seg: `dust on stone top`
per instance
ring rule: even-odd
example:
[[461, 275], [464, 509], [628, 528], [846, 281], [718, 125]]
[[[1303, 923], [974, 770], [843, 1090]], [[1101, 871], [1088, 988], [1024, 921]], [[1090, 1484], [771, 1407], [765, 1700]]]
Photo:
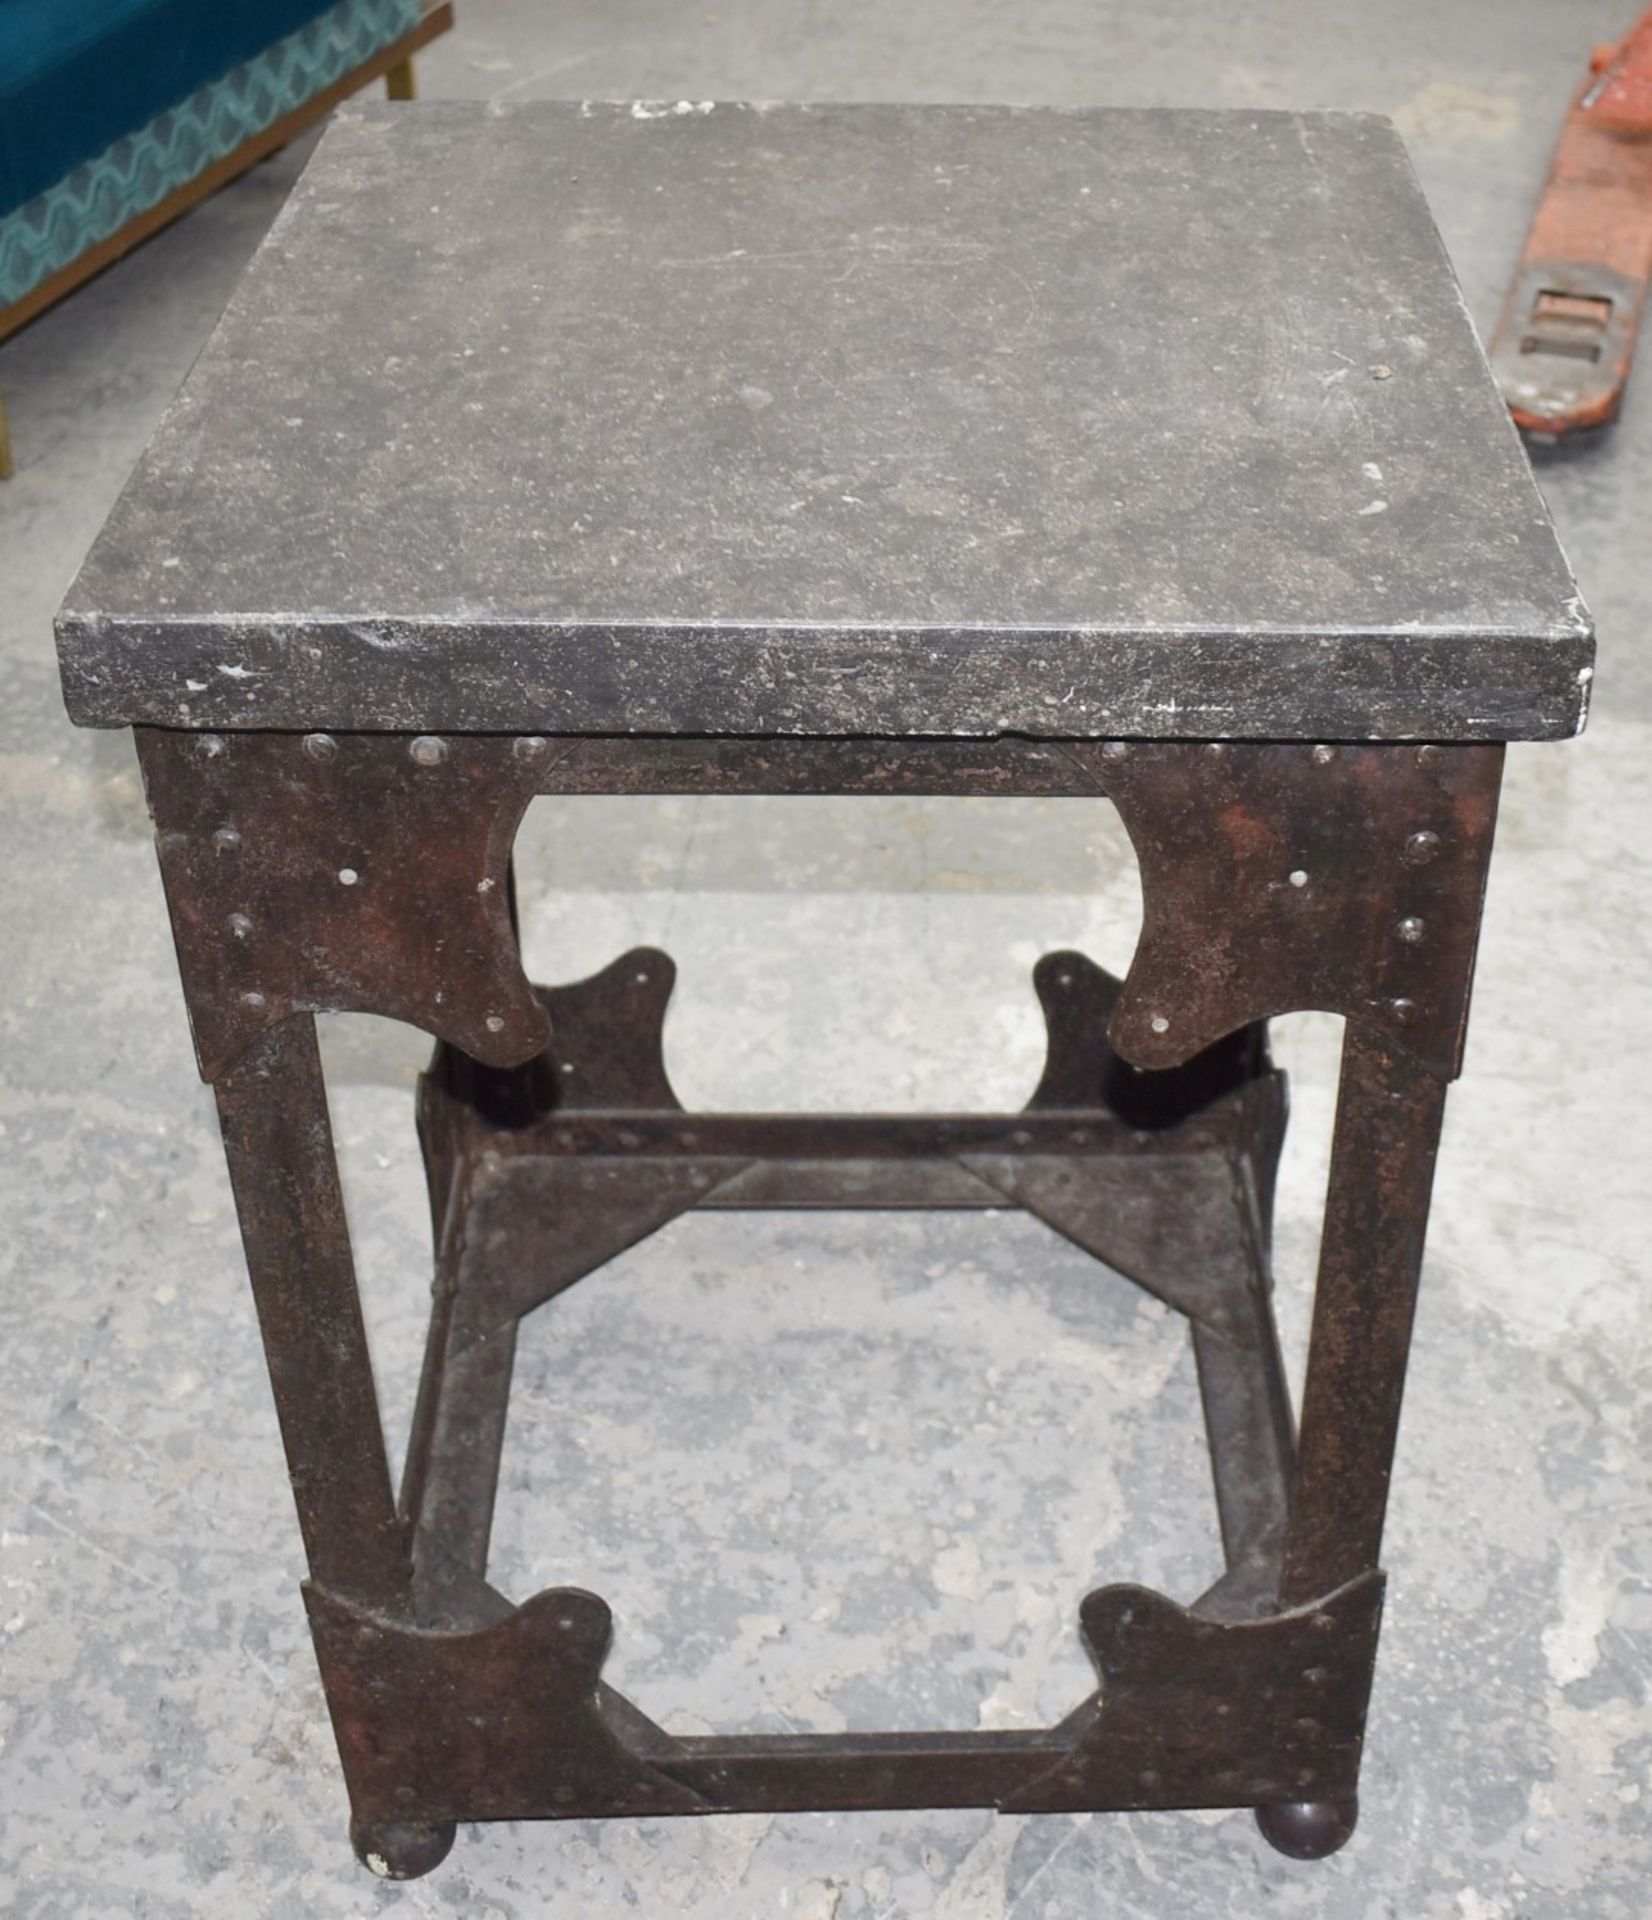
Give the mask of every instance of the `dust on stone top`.
[[58, 617], [69, 711], [81, 723], [273, 727], [1488, 739], [1564, 735], [1580, 724], [1592, 654], [1590, 627], [1397, 135], [1365, 115], [900, 106], [754, 107], [683, 103], [357, 106], [332, 125], [138, 466]]

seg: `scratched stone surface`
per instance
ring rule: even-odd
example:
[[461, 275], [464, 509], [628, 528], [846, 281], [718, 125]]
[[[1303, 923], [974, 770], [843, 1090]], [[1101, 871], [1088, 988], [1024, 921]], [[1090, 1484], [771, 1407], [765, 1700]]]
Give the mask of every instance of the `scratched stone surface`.
[[70, 594], [60, 633], [71, 712], [92, 723], [566, 731], [1049, 733], [1274, 737], [1529, 738], [1574, 731], [1590, 681], [1589, 626], [1394, 127], [1370, 114], [719, 103], [354, 106], [329, 132], [182, 389]]
[[[1512, 751], [1464, 1080], [1452, 1097], [1386, 1552], [1392, 1581], [1358, 1833], [1329, 1863], [1283, 1861], [1239, 1814], [1027, 1818], [909, 1813], [468, 1830], [431, 1879], [384, 1888], [358, 1867], [298, 1594], [301, 1560], [211, 1112], [194, 1072], [130, 744], [63, 721], [49, 616], [298, 168], [280, 156], [0, 349], [20, 472], [0, 490], [0, 817], [7, 887], [0, 960], [0, 1910], [21, 1920], [360, 1920], [381, 1915], [584, 1920], [1141, 1920], [1641, 1920], [1652, 1880], [1652, 1503], [1644, 1092], [1652, 1067], [1652, 685], [1644, 510], [1652, 485], [1652, 386], [1636, 390], [1615, 439], [1539, 474], [1601, 632], [1599, 703], [1579, 743]], [[1021, 1221], [734, 1220], [685, 1221], [530, 1324], [500, 1520], [499, 1565], [513, 1587], [578, 1567], [616, 1601], [618, 1669], [643, 1703], [680, 1726], [940, 1718], [991, 1724], [1058, 1711], [1082, 1677], [1072, 1607], [1091, 1578], [1140, 1573], [1187, 1592], [1214, 1551], [1186, 1354], [1174, 1325]], [[650, 938], [680, 959], [670, 1065], [685, 1100], [1000, 1107], [1023, 1096], [1038, 1070], [1032, 959], [1067, 942], [1123, 965], [1138, 912], [1133, 873], [1104, 808], [1080, 802], [566, 801], [534, 807], [522, 842], [528, 946], [542, 977], [573, 977]], [[427, 92], [453, 96], [870, 97], [1380, 109], [1399, 119], [1479, 325], [1488, 328], [1583, 49], [1625, 24], [1607, 0], [1397, 0], [1385, 9], [1267, 0], [1237, 16], [1199, 5], [790, 4], [534, 8], [475, 0], [422, 68]], [[408, 1103], [423, 1044], [364, 1020], [329, 1031], [334, 1101], [393, 1445], [400, 1448], [417, 1361], [427, 1257]], [[1281, 1202], [1280, 1312], [1293, 1367], [1301, 1353], [1336, 1040], [1334, 1021], [1281, 1024], [1295, 1107]], [[655, 1488], [647, 1470], [676, 1412], [683, 1455]]]

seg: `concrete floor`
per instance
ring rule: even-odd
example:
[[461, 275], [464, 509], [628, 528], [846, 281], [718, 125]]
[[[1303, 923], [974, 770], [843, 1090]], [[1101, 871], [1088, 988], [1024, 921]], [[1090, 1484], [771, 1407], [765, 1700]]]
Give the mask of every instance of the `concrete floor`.
[[[1652, 368], [1614, 438], [1541, 474], [1602, 633], [1596, 717], [1584, 742], [1512, 755], [1466, 1078], [1453, 1098], [1390, 1529], [1391, 1593], [1357, 1837], [1327, 1864], [1288, 1864], [1238, 1815], [1004, 1819], [970, 1812], [476, 1829], [430, 1880], [385, 1888], [358, 1869], [296, 1588], [301, 1562], [208, 1098], [194, 1076], [141, 796], [127, 739], [70, 732], [59, 705], [48, 621], [56, 600], [303, 158], [272, 161], [0, 349], [20, 472], [0, 493], [0, 826], [6, 866], [0, 1002], [0, 1911], [17, 1916], [663, 1915], [968, 1920], [1091, 1915], [1328, 1915], [1340, 1920], [1629, 1920], [1652, 1901], [1652, 1510], [1643, 1100], [1652, 1056], [1652, 680], [1645, 519], [1652, 478]], [[721, 1217], [682, 1222], [528, 1324], [493, 1572], [515, 1594], [555, 1578], [591, 1583], [615, 1603], [614, 1678], [674, 1729], [1028, 1724], [1060, 1714], [1085, 1687], [1073, 1607], [1096, 1580], [1137, 1576], [1190, 1598], [1217, 1550], [1181, 1328], [1020, 1219]], [[691, 1103], [1001, 1106], [1029, 1090], [1040, 1052], [1027, 971], [1039, 950], [1069, 942], [1119, 966], [1138, 913], [1133, 871], [1105, 809], [1088, 803], [540, 802], [523, 843], [527, 930], [539, 978], [573, 978], [647, 938], [681, 962], [670, 1059]], [[429, 95], [891, 97], [1382, 108], [1404, 126], [1479, 322], [1489, 326], [1565, 97], [1588, 43], [1623, 25], [1628, 0], [1258, 1], [1251, 5], [753, 0], [564, 6], [460, 0], [461, 27], [421, 64]], [[332, 1023], [335, 1108], [393, 1448], [410, 1406], [428, 1258], [408, 1104], [423, 1043], [379, 1021]], [[1280, 1024], [1297, 1107], [1282, 1196], [1280, 1315], [1299, 1360], [1323, 1171], [1336, 1023], [1307, 1016]]]

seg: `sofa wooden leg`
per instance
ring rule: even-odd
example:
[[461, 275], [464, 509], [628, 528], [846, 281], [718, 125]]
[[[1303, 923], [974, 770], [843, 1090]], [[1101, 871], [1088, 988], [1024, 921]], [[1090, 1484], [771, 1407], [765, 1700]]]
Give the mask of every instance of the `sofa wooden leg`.
[[385, 77], [388, 99], [395, 101], [413, 101], [416, 97], [416, 78], [413, 60], [408, 57], [386, 71]]

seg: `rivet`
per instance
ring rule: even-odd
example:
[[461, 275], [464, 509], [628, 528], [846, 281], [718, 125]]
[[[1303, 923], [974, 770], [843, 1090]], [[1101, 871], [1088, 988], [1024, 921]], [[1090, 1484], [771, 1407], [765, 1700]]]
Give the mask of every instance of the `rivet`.
[[1406, 944], [1417, 945], [1423, 940], [1425, 932], [1425, 924], [1422, 918], [1414, 915], [1408, 915], [1399, 920], [1396, 926], [1397, 937]]
[[1330, 1676], [1328, 1670], [1322, 1667], [1315, 1666], [1305, 1670], [1302, 1675], [1303, 1680], [1308, 1684], [1316, 1687], [1324, 1685]]
[[1139, 1784], [1144, 1791], [1151, 1792], [1157, 1792], [1162, 1786], [1162, 1777], [1156, 1770], [1146, 1769], [1139, 1774]]
[[1333, 1616], [1327, 1613], [1320, 1612], [1313, 1615], [1310, 1620], [1310, 1626], [1313, 1631], [1324, 1633], [1334, 1630], [1336, 1622]]
[[1296, 1773], [1296, 1784], [1300, 1787], [1308, 1787], [1312, 1785], [1317, 1777], [1315, 1770], [1311, 1768], [1303, 1768]]
[[1404, 844], [1403, 857], [1408, 864], [1415, 865], [1426, 864], [1434, 859], [1440, 851], [1440, 836], [1432, 830], [1421, 830], [1410, 835]]
[[1293, 1729], [1298, 1735], [1311, 1736], [1320, 1732], [1319, 1723], [1314, 1717], [1304, 1716], [1296, 1719], [1293, 1724]]
[[323, 732], [314, 732], [306, 735], [303, 740], [303, 750], [308, 757], [317, 762], [325, 762], [332, 759], [337, 753], [337, 741], [330, 735]]
[[1418, 748], [1415, 756], [1417, 764], [1424, 767], [1436, 765], [1443, 759], [1443, 750], [1439, 745], [1425, 744]]
[[1215, 758], [1220, 758], [1225, 756], [1228, 750], [1226, 744], [1221, 742], [1210, 742], [1203, 748], [1207, 756]]
[[226, 744], [221, 735], [208, 733], [201, 736], [197, 743], [197, 754], [204, 759], [211, 760], [220, 757], [226, 751]]
[[1396, 1023], [1403, 1027], [1409, 1027], [1415, 1024], [1417, 1017], [1416, 1003], [1407, 997], [1396, 997], [1390, 1001], [1390, 1010]]
[[1166, 1032], [1170, 1024], [1168, 1018], [1162, 1015], [1156, 1015], [1151, 1017], [1149, 1024], [1152, 1032], [1156, 1034], [1162, 1034]]
[[1109, 759], [1120, 759], [1125, 757], [1129, 754], [1130, 748], [1128, 743], [1123, 741], [1108, 741], [1103, 743], [1101, 750], [1102, 757]]
[[545, 750], [546, 742], [541, 736], [519, 736], [513, 741], [512, 750], [514, 757], [523, 760], [531, 760], [540, 757]]
[[359, 879], [359, 873], [351, 867], [345, 867], [338, 871], [337, 878], [340, 884], [350, 888], [356, 885]]
[[1337, 755], [1337, 750], [1335, 746], [1327, 744], [1317, 744], [1311, 748], [1311, 758], [1316, 764], [1325, 765], [1333, 761]]
[[503, 1030], [505, 1022], [502, 1016], [493, 1013], [486, 1016], [484, 1024], [489, 1032], [497, 1033]]
[[238, 938], [244, 939], [252, 932], [253, 922], [249, 916], [241, 912], [233, 912], [228, 916], [227, 924], [230, 931]]
[[261, 992], [254, 990], [241, 993], [240, 1000], [242, 1005], [252, 1010], [259, 1010], [264, 1008], [266, 1004], [266, 996]]
[[1309, 877], [1306, 871], [1301, 869], [1295, 869], [1288, 875], [1289, 883], [1293, 888], [1300, 889], [1307, 888]]
[[237, 850], [241, 843], [241, 834], [232, 827], [225, 826], [215, 831], [212, 838], [213, 848], [219, 852], [231, 852]]
[[436, 736], [424, 735], [415, 738], [410, 744], [409, 753], [415, 763], [424, 767], [433, 767], [441, 764], [447, 758], [448, 748], [445, 741]]

